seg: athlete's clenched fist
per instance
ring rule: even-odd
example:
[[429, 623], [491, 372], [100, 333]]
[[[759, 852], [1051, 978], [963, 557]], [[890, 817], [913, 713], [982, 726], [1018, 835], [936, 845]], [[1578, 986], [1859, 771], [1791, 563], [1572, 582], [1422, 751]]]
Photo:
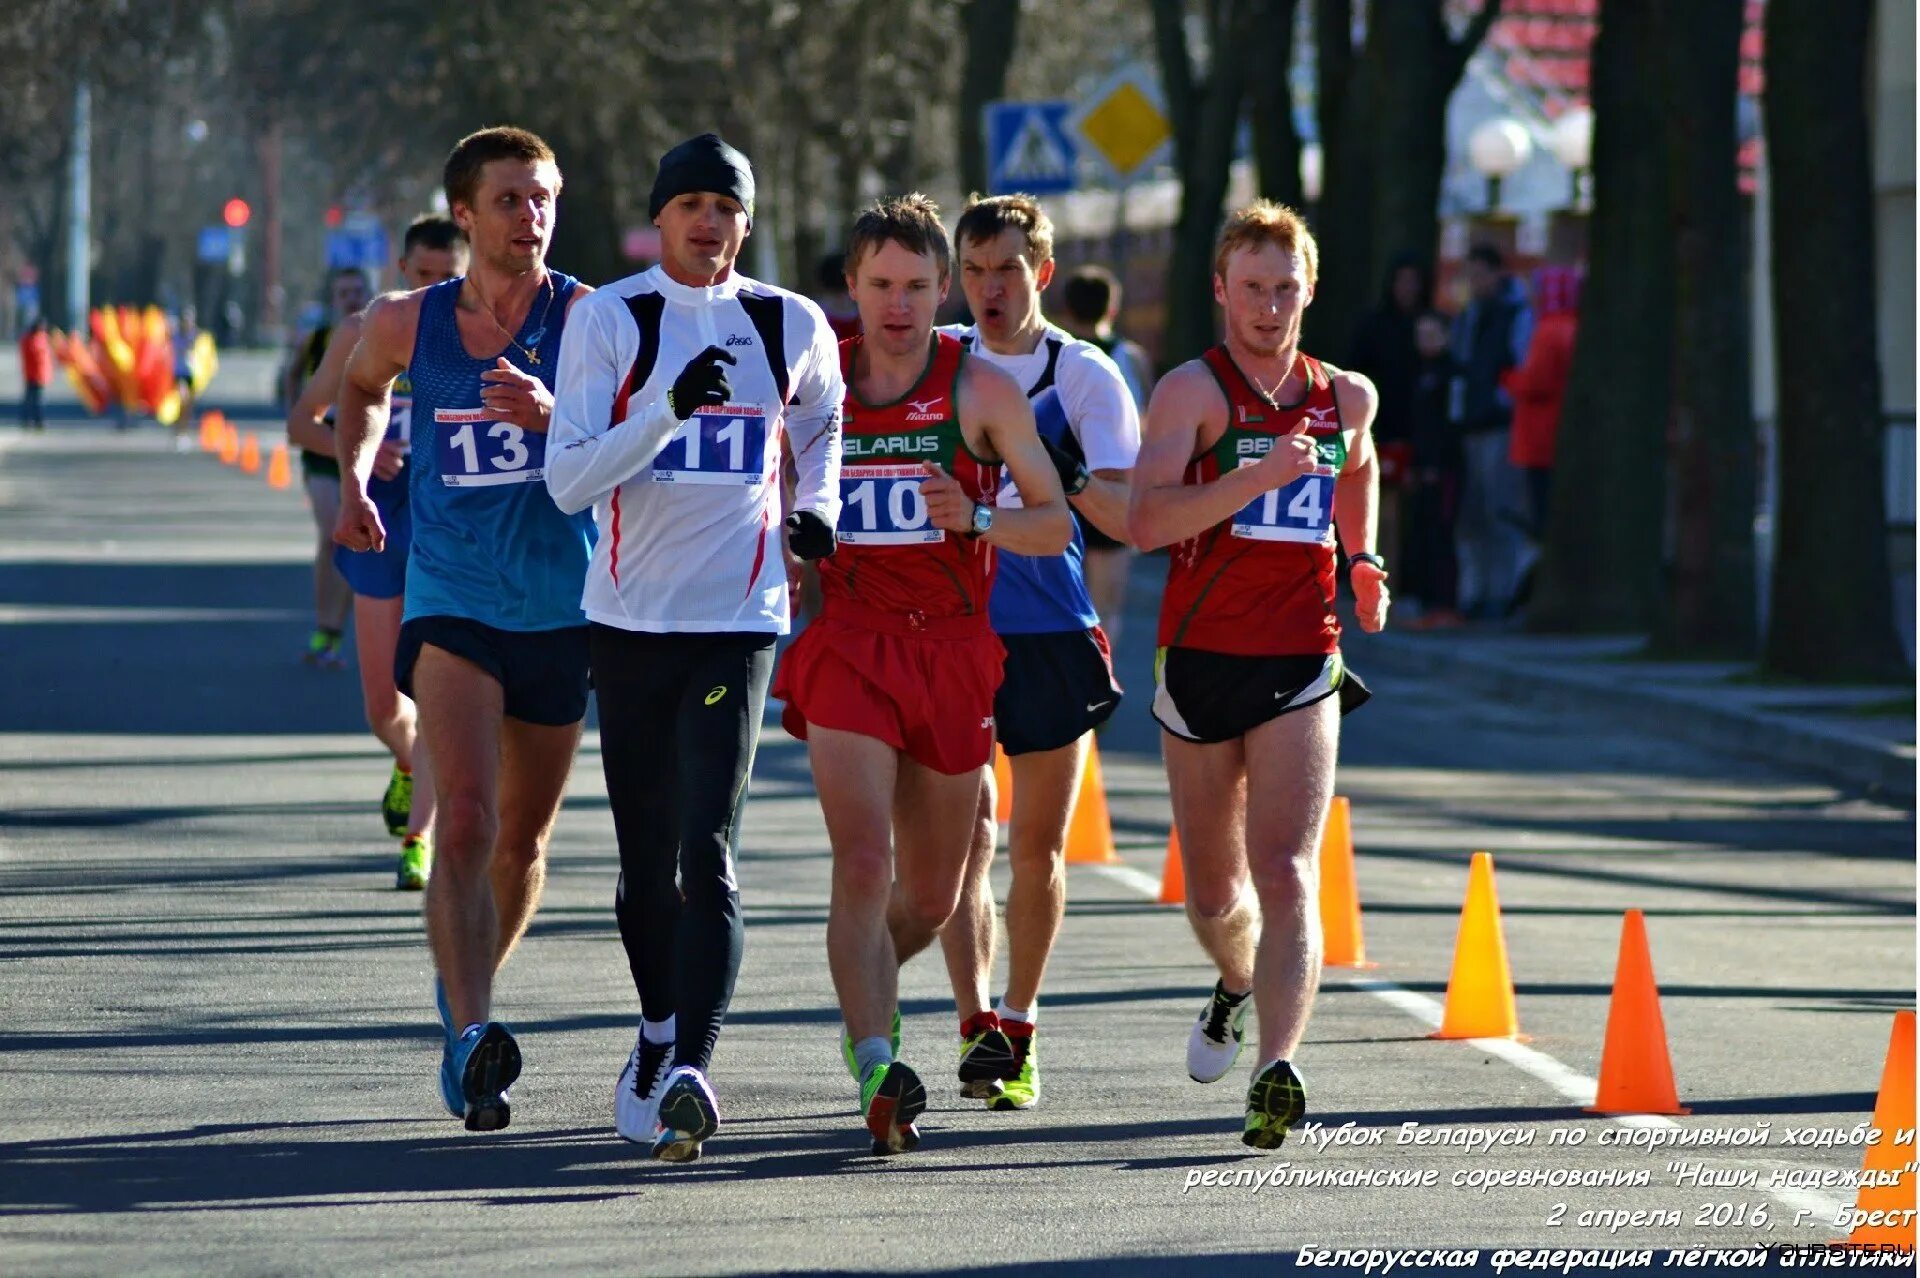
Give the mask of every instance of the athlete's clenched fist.
[[1312, 473], [1319, 467], [1318, 446], [1306, 433], [1308, 419], [1304, 415], [1289, 432], [1275, 438], [1270, 450], [1258, 463], [1263, 480], [1268, 488], [1275, 489], [1284, 487], [1303, 475]]
[[668, 392], [668, 404], [673, 416], [684, 422], [699, 408], [723, 406], [732, 394], [732, 388], [722, 364], [733, 365], [737, 363], [735, 357], [718, 346], [711, 345], [687, 363]]
[[921, 483], [920, 492], [926, 505], [929, 522], [934, 526], [955, 533], [968, 534], [974, 531], [974, 499], [938, 463], [922, 462], [922, 467], [927, 476]]

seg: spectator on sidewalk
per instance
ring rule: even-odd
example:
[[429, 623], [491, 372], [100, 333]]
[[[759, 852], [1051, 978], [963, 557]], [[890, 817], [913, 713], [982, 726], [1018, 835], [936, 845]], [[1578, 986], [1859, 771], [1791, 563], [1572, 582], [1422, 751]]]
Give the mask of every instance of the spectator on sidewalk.
[[1457, 411], [1462, 437], [1464, 469], [1456, 538], [1459, 561], [1459, 600], [1469, 620], [1491, 620], [1504, 617], [1510, 609], [1517, 584], [1524, 525], [1518, 477], [1509, 458], [1513, 400], [1502, 384], [1503, 375], [1520, 364], [1530, 338], [1531, 318], [1522, 284], [1505, 270], [1503, 254], [1493, 245], [1477, 244], [1469, 251], [1466, 267], [1472, 298], [1454, 323], [1453, 348], [1461, 367]]
[[45, 430], [44, 402], [46, 391], [52, 379], [53, 365], [52, 346], [47, 324], [43, 317], [36, 316], [19, 339], [19, 354], [23, 383], [21, 422], [23, 429]]
[[1416, 629], [1449, 628], [1462, 623], [1456, 605], [1455, 524], [1461, 477], [1461, 439], [1452, 409], [1454, 385], [1461, 368], [1452, 354], [1447, 317], [1431, 310], [1419, 317], [1415, 324], [1416, 364], [1407, 422], [1411, 458], [1408, 471], [1406, 520], [1398, 579], [1401, 600], [1411, 600], [1419, 610], [1411, 625]]
[[1395, 254], [1384, 277], [1381, 300], [1358, 324], [1347, 359], [1348, 367], [1371, 378], [1378, 392], [1378, 408], [1372, 430], [1380, 468], [1378, 545], [1391, 565], [1401, 561], [1406, 549], [1406, 496], [1410, 455], [1410, 416], [1420, 362], [1415, 336], [1416, 322], [1431, 306], [1432, 282], [1422, 258], [1410, 251]]
[[1576, 335], [1581, 276], [1575, 267], [1541, 267], [1534, 276], [1534, 295], [1537, 318], [1523, 363], [1508, 376], [1507, 387], [1515, 402], [1509, 459], [1523, 476], [1528, 504], [1528, 526], [1536, 542], [1544, 537], [1559, 422], [1570, 374]]

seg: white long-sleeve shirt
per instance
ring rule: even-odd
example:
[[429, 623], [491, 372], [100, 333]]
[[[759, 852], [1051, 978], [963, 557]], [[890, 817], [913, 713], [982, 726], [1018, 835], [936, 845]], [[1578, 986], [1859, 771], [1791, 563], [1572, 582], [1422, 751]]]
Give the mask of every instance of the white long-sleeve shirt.
[[[815, 511], [830, 528], [837, 524], [843, 383], [833, 332], [815, 302], [737, 275], [708, 288], [681, 286], [656, 267], [594, 291], [572, 308], [561, 343], [545, 473], [548, 490], [564, 512], [593, 506], [600, 535], [587, 574], [582, 607], [590, 620], [618, 628], [648, 632], [787, 631], [790, 623], [782, 543], [781, 464], [785, 454], [796, 463], [795, 510]], [[727, 351], [737, 362], [723, 367], [733, 391], [728, 403], [678, 421], [667, 404], [667, 392], [688, 363], [711, 345]]]

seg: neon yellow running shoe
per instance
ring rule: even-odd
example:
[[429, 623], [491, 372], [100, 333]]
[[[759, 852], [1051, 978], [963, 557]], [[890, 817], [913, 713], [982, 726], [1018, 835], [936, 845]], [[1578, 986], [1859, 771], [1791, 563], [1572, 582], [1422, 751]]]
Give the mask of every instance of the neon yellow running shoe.
[[381, 813], [388, 833], [397, 838], [407, 837], [414, 792], [414, 778], [396, 763], [393, 768], [388, 785], [381, 801]]
[[1021, 1026], [1014, 1022], [1003, 1021], [1018, 1069], [1013, 1077], [1005, 1080], [999, 1093], [988, 1099], [987, 1109], [998, 1111], [1022, 1110], [1033, 1107], [1039, 1099], [1040, 1091], [1037, 1062], [1037, 1036], [1031, 1026]]
[[398, 890], [424, 890], [430, 876], [432, 861], [432, 848], [426, 836], [416, 834], [407, 836], [401, 845], [397, 868], [395, 885]]
[[1273, 1150], [1282, 1144], [1289, 1130], [1306, 1113], [1306, 1096], [1303, 1082], [1287, 1061], [1276, 1061], [1255, 1075], [1250, 1086], [1242, 1138], [1244, 1144], [1257, 1149]]
[[860, 1084], [860, 1100], [867, 1130], [873, 1140], [872, 1153], [882, 1155], [909, 1152], [918, 1146], [920, 1136], [914, 1121], [926, 1109], [926, 1090], [915, 1072], [902, 1061], [874, 1065]]
[[[857, 1083], [861, 1079], [854, 1050], [854, 1044], [849, 1032], [843, 1026], [842, 1043], [843, 1059], [849, 1074]], [[893, 1017], [890, 1036], [891, 1053], [898, 1057], [901, 1043], [901, 1016], [897, 1009]]]

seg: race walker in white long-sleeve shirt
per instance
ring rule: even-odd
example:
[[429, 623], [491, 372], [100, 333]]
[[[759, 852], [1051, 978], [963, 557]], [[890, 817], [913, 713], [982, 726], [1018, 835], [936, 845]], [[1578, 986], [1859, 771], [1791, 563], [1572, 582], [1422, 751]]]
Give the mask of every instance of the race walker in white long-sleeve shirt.
[[[788, 578], [779, 540], [782, 454], [792, 456], [796, 472], [795, 511], [812, 511], [831, 529], [838, 517], [839, 414], [844, 391], [833, 332], [815, 302], [735, 274], [704, 289], [676, 283], [658, 266], [598, 290], [574, 311], [561, 352], [546, 479], [555, 502], [568, 513], [593, 505], [601, 536], [589, 568], [582, 606], [589, 620], [621, 629], [653, 632], [788, 631]], [[725, 374], [734, 391], [723, 404], [676, 417], [669, 395], [684, 367], [711, 346], [734, 358]]]
[[[680, 143], [661, 159], [649, 210], [661, 233], [661, 265], [598, 291], [573, 313], [561, 349], [545, 477], [554, 500], [565, 511], [593, 507], [601, 535], [583, 587], [601, 744], [621, 863], [615, 913], [641, 1007], [641, 1028], [615, 1089], [615, 1130], [669, 1161], [691, 1161], [719, 1126], [718, 1103], [705, 1072], [737, 979], [744, 938], [735, 857], [778, 635], [789, 629], [788, 558], [819, 559], [835, 552], [843, 379], [832, 329], [811, 300], [736, 275], [733, 265], [751, 228], [754, 188], [748, 159], [711, 133]], [[797, 476], [793, 511], [782, 521], [782, 478], [789, 459]]]

